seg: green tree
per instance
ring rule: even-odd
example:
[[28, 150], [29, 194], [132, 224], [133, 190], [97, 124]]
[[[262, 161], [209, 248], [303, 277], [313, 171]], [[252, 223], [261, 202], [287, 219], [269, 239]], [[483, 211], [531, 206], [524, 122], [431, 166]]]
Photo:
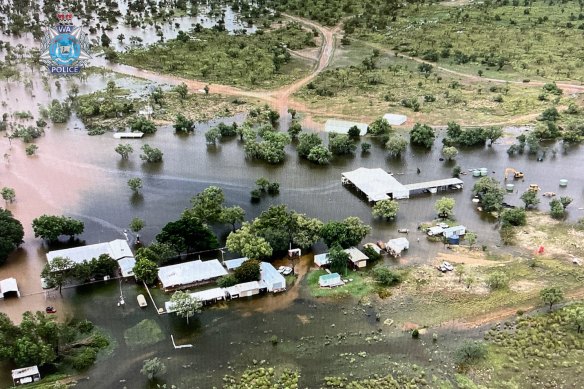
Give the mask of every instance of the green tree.
[[453, 198], [443, 197], [435, 201], [434, 207], [439, 217], [446, 218], [451, 218], [454, 214], [455, 201]]
[[188, 97], [188, 88], [187, 86], [184, 82], [176, 86], [172, 89], [174, 91], [173, 92], [177, 93], [180, 98], [184, 100], [185, 99]]
[[136, 257], [136, 262], [133, 268], [133, 272], [136, 278], [140, 281], [142, 281], [149, 285], [153, 284], [156, 280], [158, 276], [158, 267], [156, 263], [141, 256], [137, 254]]
[[143, 186], [142, 181], [140, 178], [134, 177], [136, 178], [133, 178], [129, 179], [127, 183], [129, 187], [133, 192], [138, 193], [139, 191], [142, 187]]
[[143, 154], [140, 154], [140, 159], [141, 159], [146, 162], [151, 163], [157, 163], [162, 162], [163, 158], [163, 153], [160, 149], [151, 147], [150, 145], [146, 144], [144, 144], [141, 148]]
[[397, 135], [389, 138], [384, 147], [389, 151], [389, 155], [392, 157], [397, 157], [401, 155], [407, 149], [408, 141], [402, 136]]
[[353, 126], [349, 128], [348, 132], [348, 136], [351, 138], [355, 139], [359, 139], [361, 130], [356, 126]]
[[122, 159], [129, 159], [129, 155], [134, 152], [133, 151], [133, 147], [129, 144], [118, 144], [115, 149], [115, 152], [119, 154], [120, 155]]
[[140, 115], [136, 117], [130, 121], [130, 128], [132, 132], [141, 132], [145, 134], [154, 134], [157, 130], [156, 125], [145, 117]]
[[244, 209], [239, 206], [234, 206], [230, 207], [226, 207], [221, 210], [220, 219], [221, 223], [223, 223], [231, 225], [233, 231], [235, 231], [235, 225], [238, 223], [242, 223], [245, 219], [245, 213]]
[[427, 125], [423, 125], [419, 123], [416, 123], [413, 128], [410, 132], [410, 142], [413, 144], [422, 146], [426, 148], [431, 148], [434, 142], [435, 136], [435, 132], [431, 127]]
[[171, 246], [179, 253], [186, 252], [194, 252], [214, 249], [219, 247], [217, 238], [211, 230], [199, 219], [186, 212], [178, 220], [167, 223], [156, 237], [157, 242], [161, 243], [165, 243]]
[[348, 262], [350, 258], [348, 253], [343, 250], [342, 247], [336, 244], [331, 247], [329, 251], [328, 256], [330, 263], [330, 267], [332, 272], [336, 272], [342, 275], [346, 275]]
[[385, 199], [377, 202], [373, 205], [372, 212], [373, 216], [377, 217], [381, 217], [387, 219], [392, 219], [396, 216], [399, 209], [399, 205], [397, 201], [389, 199]]
[[4, 263], [10, 253], [16, 249], [23, 243], [24, 232], [22, 224], [16, 219], [15, 219], [10, 211], [0, 208], [0, 231], [3, 231], [0, 235], [0, 265]]
[[509, 279], [503, 272], [497, 271], [488, 276], [487, 283], [491, 290], [496, 290], [505, 289], [507, 288], [509, 283]]
[[104, 47], [109, 47], [111, 40], [105, 32], [101, 34], [101, 45]]
[[476, 241], [477, 237], [476, 233], [468, 232], [465, 234], [465, 239], [470, 247], [472, 247]]
[[260, 259], [268, 257], [272, 255], [272, 248], [268, 242], [262, 237], [257, 236], [252, 232], [251, 225], [245, 221], [239, 230], [230, 233], [227, 238], [226, 245], [229, 250], [240, 254], [251, 259]]
[[341, 221], [331, 221], [323, 225], [321, 229], [321, 236], [327, 246], [332, 247], [335, 243], [340, 245], [343, 248], [348, 248], [352, 246], [357, 246], [367, 234], [371, 231], [371, 227], [365, 224], [357, 217], [349, 217]]
[[565, 215], [565, 211], [564, 206], [563, 206], [561, 201], [556, 199], [553, 199], [550, 203], [550, 213], [553, 218], [560, 219], [564, 217]]
[[173, 126], [176, 132], [183, 132], [185, 133], [194, 132], [195, 128], [195, 124], [194, 120], [190, 119], [179, 113], [176, 117], [175, 121], [174, 126]]
[[302, 127], [300, 123], [298, 121], [294, 120], [293, 120], [288, 130], [288, 134], [290, 135], [291, 139], [297, 139], [299, 135], [302, 131]]
[[385, 267], [380, 266], [373, 268], [373, 276], [376, 282], [385, 287], [392, 286], [399, 284], [402, 280], [402, 276], [396, 272], [393, 272], [389, 269]]
[[388, 121], [382, 117], [381, 117], [379, 118], [378, 118], [369, 125], [367, 130], [369, 134], [376, 135], [381, 135], [385, 133], [388, 133], [391, 129], [391, 127]]
[[568, 317], [577, 327], [577, 333], [579, 334], [584, 326], [584, 307], [582, 306], [578, 306], [574, 307], [570, 307], [568, 311]]
[[369, 153], [371, 148], [371, 144], [366, 142], [363, 142], [361, 145], [361, 152], [364, 154]]
[[458, 274], [458, 282], [461, 283], [462, 281], [463, 276], [466, 274], [466, 269], [464, 265], [462, 264], [460, 264], [456, 266], [454, 270], [456, 274], [457, 276]]
[[475, 184], [473, 187], [473, 193], [479, 196], [483, 209], [488, 212], [498, 211], [501, 209], [504, 196], [504, 191], [503, 189], [497, 180], [491, 177], [481, 177]]
[[157, 263], [159, 266], [178, 256], [179, 252], [172, 246], [170, 244], [157, 242], [156, 241], [146, 248], [142, 247], [137, 250], [149, 250], [151, 253], [149, 259]]
[[135, 218], [132, 219], [129, 225], [129, 226], [131, 230], [132, 231], [136, 233], [140, 232], [144, 227], [145, 225], [145, 221], [140, 218], [135, 217]]
[[476, 341], [470, 341], [466, 340], [456, 351], [454, 357], [455, 362], [460, 368], [464, 369], [485, 359], [488, 352], [486, 345], [482, 342]]
[[154, 379], [154, 378], [165, 374], [167, 370], [165, 364], [157, 357], [151, 359], [145, 360], [142, 369], [141, 367], [140, 373], [147, 377], [150, 380]]
[[490, 145], [491, 145], [497, 140], [503, 136], [503, 129], [500, 127], [495, 127], [493, 126], [486, 129], [485, 130], [485, 134], [486, 138], [490, 141]]
[[0, 192], [2, 196], [6, 203], [10, 202], [12, 204], [15, 199], [15, 190], [12, 188], [7, 187], [3, 187]]
[[221, 139], [221, 135], [220, 130], [216, 127], [209, 129], [205, 134], [205, 139], [207, 144], [210, 145], [216, 145], [217, 141]]
[[528, 190], [522, 194], [520, 198], [524, 202], [525, 206], [525, 210], [531, 207], [535, 207], [539, 204], [540, 200], [539, 201], [538, 195], [536, 191]]
[[175, 291], [170, 300], [172, 304], [172, 311], [175, 312], [178, 316], [186, 318], [188, 325], [189, 321], [189, 318], [195, 314], [201, 311], [202, 304], [200, 300], [191, 296], [189, 291]]
[[348, 136], [346, 135], [330, 134], [329, 139], [329, 148], [333, 155], [343, 155], [354, 154], [357, 146], [353, 140]]
[[458, 149], [455, 148], [457, 147], [449, 146], [445, 146], [442, 150], [442, 155], [448, 160], [450, 160], [455, 159], [458, 154]]
[[310, 152], [307, 158], [310, 161], [316, 163], [320, 165], [325, 165], [329, 164], [332, 157], [332, 153], [328, 149], [321, 145], [313, 147]]
[[241, 283], [253, 281], [259, 281], [260, 277], [260, 261], [252, 259], [248, 259], [242, 263], [239, 267], [235, 269], [234, 274], [237, 280]]
[[46, 264], [41, 273], [41, 277], [44, 278], [48, 285], [53, 288], [58, 288], [61, 295], [62, 293], [62, 288], [65, 283], [69, 280], [74, 273], [75, 263], [68, 258], [64, 257], [54, 257], [53, 260]]
[[192, 207], [186, 211], [186, 213], [193, 216], [206, 223], [214, 223], [221, 222], [221, 215], [223, 210], [224, 196], [223, 190], [217, 186], [209, 186], [195, 196], [191, 200]]
[[545, 304], [549, 304], [549, 310], [551, 311], [554, 304], [561, 302], [564, 298], [563, 292], [560, 288], [556, 287], [549, 287], [543, 288], [540, 292], [540, 296], [542, 300]]
[[38, 146], [34, 144], [27, 145], [25, 149], [26, 155], [31, 156], [35, 154], [38, 149]]
[[562, 196], [561, 198], [560, 196], [560, 202], [565, 210], [569, 205], [570, 204], [572, 203], [573, 199], [570, 197], [566, 196]]
[[268, 187], [270, 183], [265, 177], [261, 177], [256, 180], [256, 185], [261, 192], [266, 192]]
[[71, 238], [75, 235], [81, 234], [84, 229], [84, 223], [80, 221], [64, 216], [43, 215], [33, 220], [32, 225], [35, 236], [50, 241], [56, 241], [60, 235], [69, 235]]
[[318, 136], [317, 134], [311, 133], [303, 133], [299, 135], [299, 142], [297, 148], [298, 155], [303, 158], [308, 158], [310, 153], [313, 148], [322, 144], [322, 140]]
[[501, 223], [503, 227], [510, 226], [522, 226], [526, 224], [526, 212], [522, 209], [516, 208], [514, 209], [508, 209], [504, 210], [501, 214]]

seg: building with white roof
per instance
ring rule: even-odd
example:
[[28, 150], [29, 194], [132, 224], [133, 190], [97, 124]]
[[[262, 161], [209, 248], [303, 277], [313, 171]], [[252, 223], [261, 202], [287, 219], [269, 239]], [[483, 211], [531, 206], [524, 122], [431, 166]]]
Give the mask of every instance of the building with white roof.
[[179, 289], [210, 282], [220, 277], [229, 274], [217, 259], [205, 261], [198, 260], [159, 268], [158, 277], [161, 282], [164, 289], [167, 290]]
[[224, 264], [228, 271], [229, 270], [234, 270], [240, 266], [241, 266], [242, 263], [249, 259], [248, 257], [241, 257], [243, 258], [238, 258], [224, 261]]
[[120, 259], [117, 261], [123, 278], [134, 276], [134, 272], [133, 269], [136, 263], [136, 261], [134, 257], [127, 257]]
[[389, 240], [386, 244], [386, 249], [388, 253], [396, 257], [400, 256], [402, 252], [402, 251], [410, 249], [409, 248], [409, 242], [406, 237], [402, 237], [398, 238]]
[[225, 288], [226, 296], [231, 299], [242, 297], [248, 297], [254, 295], [259, 294], [263, 286], [257, 281], [252, 281], [250, 282], [242, 283], [229, 287]]
[[343, 120], [334, 119], [330, 119], [325, 122], [325, 132], [332, 133], [344, 134], [348, 134], [350, 128], [356, 126], [360, 131], [361, 137], [367, 133], [368, 125], [365, 123], [347, 121]]
[[362, 268], [366, 267], [368, 258], [365, 254], [355, 247], [354, 247], [349, 248], [344, 250], [348, 255], [349, 253], [349, 259], [352, 264], [357, 268]]
[[14, 386], [21, 385], [39, 381], [41, 378], [37, 365], [33, 366], [22, 368], [12, 370], [12, 376]]
[[20, 297], [20, 293], [18, 288], [17, 283], [15, 278], [6, 278], [8, 279], [0, 280], [0, 299], [4, 299], [7, 295], [11, 293], [17, 295], [15, 296]]
[[322, 267], [327, 265], [331, 262], [330, 261], [328, 253], [324, 253], [320, 254], [314, 255], [314, 261], [317, 266]]
[[274, 267], [274, 266], [267, 262], [260, 262], [260, 284], [265, 287], [270, 292], [276, 293], [277, 292], [286, 290], [286, 281], [283, 275], [278, 272]]
[[388, 114], [390, 113], [383, 115], [383, 118], [388, 121], [389, 125], [400, 125], [404, 124], [407, 120], [407, 116], [398, 114]]
[[101, 243], [65, 249], [51, 251], [46, 254], [48, 262], [51, 263], [55, 257], [59, 257], [68, 258], [76, 264], [82, 263], [85, 261], [90, 261], [94, 258], [98, 258], [101, 254], [106, 254], [116, 261], [125, 258], [129, 257], [133, 258], [133, 254], [126, 240], [122, 239], [117, 239], [110, 242]]
[[[225, 299], [226, 295], [226, 290], [223, 288], [214, 288], [192, 293], [190, 293], [190, 296], [195, 299], [200, 301], [204, 305], [208, 305], [215, 302], [220, 301]], [[166, 301], [165, 306], [166, 312], [170, 313], [174, 312], [174, 304], [170, 301]]]

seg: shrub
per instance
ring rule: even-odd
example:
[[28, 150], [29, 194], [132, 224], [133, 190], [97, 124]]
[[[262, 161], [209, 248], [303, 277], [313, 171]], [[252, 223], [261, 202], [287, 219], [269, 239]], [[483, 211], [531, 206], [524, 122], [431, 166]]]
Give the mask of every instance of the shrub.
[[498, 271], [490, 275], [486, 282], [490, 289], [493, 290], [498, 290], [505, 289], [508, 287], [509, 281], [508, 277], [503, 273]]
[[383, 286], [393, 286], [398, 284], [402, 281], [402, 277], [399, 273], [393, 272], [387, 268], [383, 267], [376, 267], [373, 271], [373, 276], [376, 281]]
[[368, 246], [367, 246], [363, 248], [362, 252], [368, 257], [370, 262], [374, 262], [378, 261], [381, 257], [381, 254], [377, 253], [372, 247]]
[[86, 334], [92, 331], [94, 327], [94, 325], [91, 321], [87, 320], [82, 320], [77, 324], [77, 328], [81, 334]]
[[97, 350], [90, 347], [86, 347], [81, 351], [71, 358], [71, 364], [75, 369], [80, 371], [88, 368], [95, 363], [97, 356]]
[[465, 368], [478, 362], [486, 357], [487, 353], [487, 349], [486, 345], [482, 342], [474, 341], [465, 341], [456, 351], [454, 357], [455, 362], [460, 368]]
[[419, 331], [418, 329], [414, 329], [411, 333], [412, 338], [417, 339], [419, 338]]
[[237, 284], [238, 282], [237, 278], [233, 275], [230, 274], [222, 277], [218, 279], [217, 284], [218, 287], [225, 288], [232, 286]]
[[524, 209], [518, 208], [513, 209], [508, 209], [502, 212], [501, 216], [502, 226], [522, 226], [526, 224], [526, 213]]

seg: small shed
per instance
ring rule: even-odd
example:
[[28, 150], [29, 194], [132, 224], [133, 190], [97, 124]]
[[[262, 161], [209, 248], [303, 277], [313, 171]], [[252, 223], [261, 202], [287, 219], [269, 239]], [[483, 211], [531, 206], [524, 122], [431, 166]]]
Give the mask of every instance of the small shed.
[[401, 238], [392, 239], [387, 242], [386, 245], [387, 250], [389, 254], [395, 257], [399, 257], [401, 255], [402, 251], [410, 249], [409, 248], [409, 241], [404, 237], [399, 237]]
[[376, 253], [381, 255], [382, 251], [382, 249], [375, 243], [367, 243], [362, 247], [367, 248], [369, 248], [368, 247], [374, 250]]
[[249, 259], [248, 257], [241, 257], [243, 258], [238, 258], [224, 261], [224, 265], [228, 271], [232, 271], [241, 266], [241, 264]]
[[12, 377], [14, 385], [17, 386], [39, 381], [41, 378], [37, 365], [33, 366], [12, 370]]
[[286, 281], [283, 275], [279, 273], [277, 269], [275, 269], [273, 265], [267, 262], [260, 262], [260, 283], [262, 286], [262, 288], [267, 288], [268, 291], [274, 293], [286, 290]]
[[445, 238], [449, 238], [454, 235], [456, 235], [460, 236], [465, 234], [466, 232], [466, 227], [462, 225], [457, 225], [459, 226], [455, 226], [445, 229], [444, 229], [442, 233]]
[[136, 263], [136, 261], [134, 257], [126, 257], [117, 261], [122, 275], [122, 277], [126, 278], [129, 277], [134, 276], [134, 274], [133, 269]]
[[357, 268], [362, 268], [366, 267], [368, 258], [365, 254], [355, 247], [354, 247], [349, 248], [344, 250], [348, 255], [349, 253], [349, 259], [353, 265]]
[[337, 273], [329, 273], [331, 274], [326, 274], [319, 277], [319, 286], [322, 287], [328, 287], [332, 288], [333, 287], [344, 285], [344, 283], [341, 279], [340, 275]]
[[0, 280], [0, 299], [5, 299], [3, 298], [8, 297], [11, 295], [16, 295], [14, 296], [20, 297], [20, 293], [18, 289], [17, 283], [15, 278], [6, 278], [8, 279]]
[[433, 226], [435, 227], [431, 227], [427, 230], [427, 234], [430, 236], [434, 236], [442, 234], [444, 230], [442, 227], [438, 226]]
[[323, 267], [330, 264], [330, 260], [328, 254], [329, 253], [321, 253], [323, 254], [318, 254], [314, 256], [314, 262], [317, 266], [322, 267]]
[[239, 284], [229, 287], [225, 288], [226, 294], [227, 297], [233, 299], [241, 297], [247, 297], [259, 294], [262, 287], [258, 281], [253, 281]]
[[191, 294], [192, 297], [197, 299], [201, 301], [203, 305], [206, 305], [220, 301], [225, 299], [225, 289], [221, 288], [213, 288], [211, 289], [205, 290], [197, 292]]

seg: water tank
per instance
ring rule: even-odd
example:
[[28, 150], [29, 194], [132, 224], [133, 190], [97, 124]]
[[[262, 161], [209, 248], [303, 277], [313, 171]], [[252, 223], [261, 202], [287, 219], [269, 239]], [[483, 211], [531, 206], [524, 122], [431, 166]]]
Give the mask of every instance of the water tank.
[[509, 192], [513, 192], [514, 190], [514, 184], [507, 184], [506, 186], [506, 190]]
[[562, 187], [566, 187], [568, 183], [568, 180], [566, 179], [560, 179], [559, 184]]
[[453, 235], [448, 238], [447, 239], [447, 240], [449, 244], [453, 244], [458, 245], [460, 243], [460, 239], [459, 235]]
[[488, 169], [486, 168], [481, 168], [480, 171], [480, 175], [483, 176], [487, 176], [488, 174]]
[[478, 177], [482, 174], [481, 173], [479, 170], [473, 170], [473, 177]]

